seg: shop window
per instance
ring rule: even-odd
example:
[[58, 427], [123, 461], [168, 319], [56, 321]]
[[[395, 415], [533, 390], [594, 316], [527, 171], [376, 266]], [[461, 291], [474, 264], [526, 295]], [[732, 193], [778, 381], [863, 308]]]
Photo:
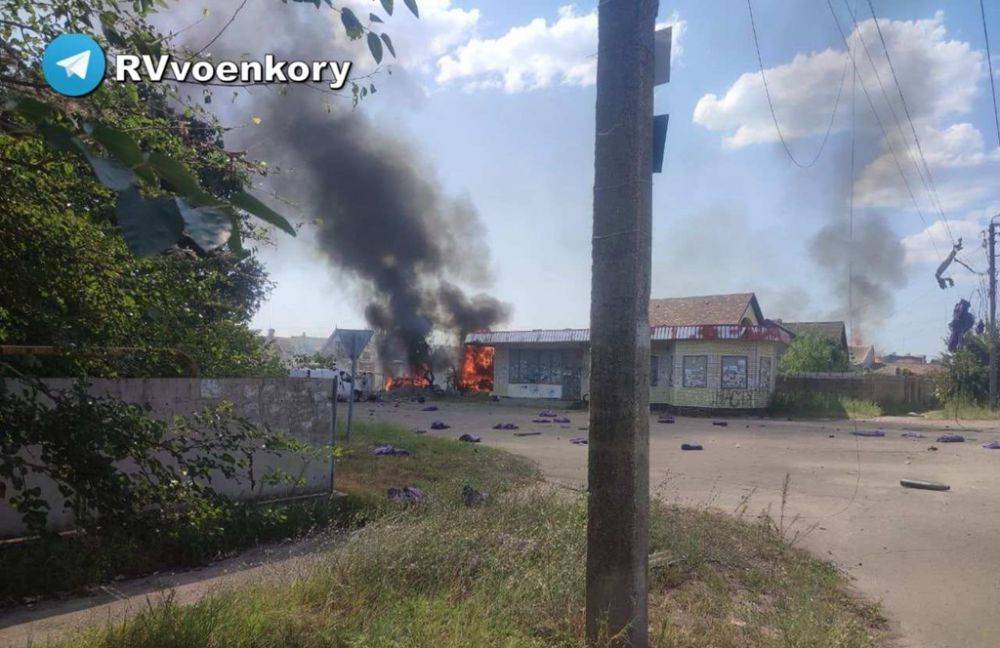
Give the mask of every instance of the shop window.
[[659, 356], [651, 355], [650, 358], [650, 384], [655, 387], [659, 385]]
[[700, 356], [684, 356], [683, 361], [683, 387], [688, 388], [704, 388], [708, 386], [707, 374], [708, 370], [708, 357], [704, 355]]
[[746, 389], [748, 385], [748, 359], [744, 356], [722, 356], [721, 361], [721, 389]]

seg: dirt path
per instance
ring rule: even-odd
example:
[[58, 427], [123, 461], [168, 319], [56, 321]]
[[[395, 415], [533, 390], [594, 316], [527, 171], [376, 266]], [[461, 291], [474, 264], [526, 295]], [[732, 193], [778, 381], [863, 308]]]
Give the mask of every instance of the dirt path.
[[100, 588], [100, 594], [72, 599], [44, 601], [33, 606], [0, 611], [0, 646], [25, 646], [45, 640], [59, 638], [85, 626], [120, 621], [150, 605], [170, 597], [178, 604], [192, 604], [212, 592], [268, 578], [286, 578], [307, 568], [323, 548], [334, 542], [333, 538], [317, 537], [294, 542], [261, 547], [201, 569], [177, 573], [171, 573], [124, 581]]

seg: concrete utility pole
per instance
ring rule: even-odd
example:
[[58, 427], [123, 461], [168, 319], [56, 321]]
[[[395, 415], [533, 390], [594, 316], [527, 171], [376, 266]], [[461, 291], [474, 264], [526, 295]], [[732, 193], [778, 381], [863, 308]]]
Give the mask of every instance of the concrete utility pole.
[[996, 410], [998, 402], [997, 385], [997, 359], [996, 303], [997, 282], [996, 269], [996, 252], [995, 247], [997, 230], [996, 219], [992, 219], [989, 224], [988, 237], [989, 301], [990, 305], [989, 318], [989, 338], [990, 342], [989, 353], [989, 405], [991, 410]]
[[586, 629], [589, 644], [644, 648], [648, 644], [647, 583], [649, 505], [648, 444], [650, 348], [648, 306], [650, 293], [654, 59], [654, 31], [658, 0], [601, 0], [599, 6], [599, 41], [597, 82], [591, 326], [591, 354], [592, 358], [588, 482]]

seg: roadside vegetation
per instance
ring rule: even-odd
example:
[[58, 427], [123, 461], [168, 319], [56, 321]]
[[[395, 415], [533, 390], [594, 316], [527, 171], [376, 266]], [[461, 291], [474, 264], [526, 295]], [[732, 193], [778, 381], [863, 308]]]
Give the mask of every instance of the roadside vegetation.
[[[189, 607], [163, 600], [127, 621], [92, 629], [56, 647], [195, 646], [583, 646], [586, 502], [580, 494], [544, 486], [529, 463], [501, 451], [445, 439], [423, 437], [386, 426], [362, 427], [339, 468], [339, 485], [377, 508], [378, 514], [304, 569], [267, 581], [214, 594]], [[878, 609], [849, 595], [845, 578], [835, 568], [790, 545], [787, 532], [765, 517], [754, 518], [654, 504], [652, 511], [650, 601], [651, 644], [658, 646], [880, 646], [885, 633]], [[404, 506], [386, 504], [382, 487], [418, 486], [427, 494], [423, 502]], [[375, 457], [367, 451], [386, 442], [410, 451], [410, 457]], [[462, 502], [462, 485], [489, 492], [485, 503], [471, 507]]]
[[779, 364], [779, 372], [787, 374], [802, 373], [813, 373], [846, 372], [850, 370], [849, 358], [843, 348], [835, 342], [827, 338], [812, 334], [797, 335], [781, 358]]
[[810, 392], [788, 393], [777, 392], [768, 411], [773, 416], [799, 418], [864, 419], [876, 418], [883, 415], [883, 410], [878, 403], [839, 396], [832, 394]]

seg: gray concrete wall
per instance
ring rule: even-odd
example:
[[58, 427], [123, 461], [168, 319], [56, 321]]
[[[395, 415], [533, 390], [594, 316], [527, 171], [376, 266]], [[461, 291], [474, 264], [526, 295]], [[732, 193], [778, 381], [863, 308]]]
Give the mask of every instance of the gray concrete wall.
[[[317, 446], [331, 444], [332, 408], [332, 380], [296, 378], [241, 379], [155, 378], [151, 379], [93, 379], [90, 391], [93, 395], [112, 396], [128, 402], [149, 407], [152, 416], [166, 420], [177, 415], [189, 415], [225, 401], [233, 403], [235, 412], [258, 424], [269, 426], [271, 430]], [[257, 488], [252, 493], [246, 480], [241, 483], [220, 479], [213, 480], [213, 487], [223, 494], [242, 499], [273, 498], [326, 491], [330, 486], [330, 461], [298, 456], [274, 457], [262, 453], [256, 463]], [[39, 485], [50, 504], [49, 525], [56, 530], [71, 528], [74, 522], [53, 483], [37, 479], [32, 485]], [[19, 514], [0, 499], [0, 538], [19, 536], [24, 533]], [[304, 483], [265, 485], [259, 482], [259, 478], [270, 468], [278, 468], [299, 478]], [[52, 389], [70, 389], [74, 382], [69, 379], [49, 379], [44, 382]]]

